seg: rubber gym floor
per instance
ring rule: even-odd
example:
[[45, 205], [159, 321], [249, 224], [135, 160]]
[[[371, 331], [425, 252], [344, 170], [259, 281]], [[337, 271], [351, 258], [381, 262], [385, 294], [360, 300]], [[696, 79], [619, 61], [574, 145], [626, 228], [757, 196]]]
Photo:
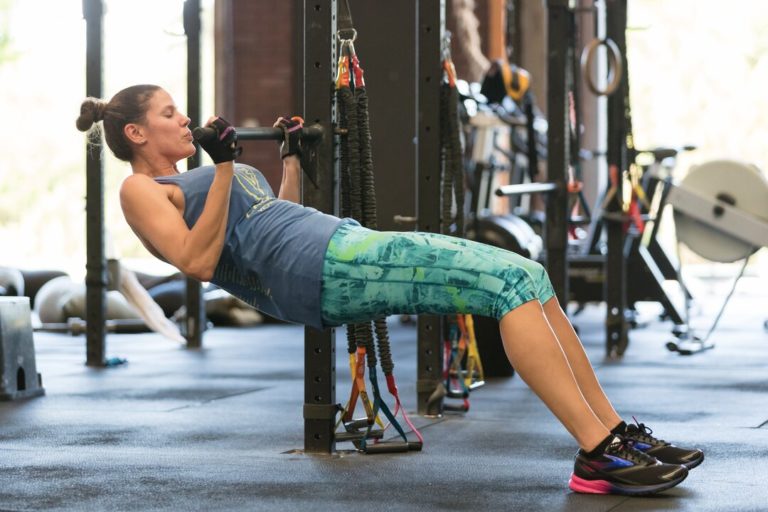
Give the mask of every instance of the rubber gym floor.
[[[652, 497], [637, 498], [575, 494], [566, 488], [576, 444], [519, 378], [491, 380], [472, 394], [469, 414], [447, 414], [439, 420], [415, 419], [426, 439], [423, 452], [367, 456], [353, 452], [349, 443], [339, 443], [336, 456], [310, 456], [303, 453], [303, 329], [295, 326], [269, 325], [246, 329], [218, 328], [206, 332], [203, 351], [187, 351], [152, 334], [108, 336], [109, 355], [128, 358], [123, 367], [99, 370], [85, 367], [84, 337], [35, 333], [36, 357], [46, 392], [44, 397], [0, 403], [0, 509], [9, 511], [56, 510], [162, 510], [185, 511], [234, 510], [388, 510], [636, 511], [641, 510], [730, 511], [768, 511], [768, 333], [764, 332], [765, 293], [758, 278], [743, 279], [714, 336], [715, 349], [686, 358], [665, 350], [670, 324], [657, 321], [631, 332], [630, 346], [621, 362], [603, 360], [603, 308], [592, 305], [574, 319], [605, 389], [623, 415], [648, 423], [661, 438], [703, 448], [707, 458], [679, 487]], [[415, 328], [394, 318], [390, 322], [397, 379], [408, 410], [415, 408]], [[343, 331], [339, 329], [337, 401], [345, 401], [350, 386]], [[704, 324], [712, 319], [720, 298], [701, 306], [696, 315]], [[723, 284], [701, 282], [699, 296], [717, 296]], [[648, 304], [647, 313], [653, 320], [658, 310]]]

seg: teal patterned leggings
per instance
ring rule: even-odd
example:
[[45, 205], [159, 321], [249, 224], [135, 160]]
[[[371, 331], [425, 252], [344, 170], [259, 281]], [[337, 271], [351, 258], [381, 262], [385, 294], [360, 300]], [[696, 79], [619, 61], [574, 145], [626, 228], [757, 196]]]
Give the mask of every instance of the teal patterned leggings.
[[332, 237], [324, 259], [322, 294], [322, 310], [324, 325], [333, 326], [358, 322], [392, 314], [444, 314], [469, 313], [501, 319], [508, 312], [526, 302], [537, 300], [543, 304], [555, 295], [543, 265], [512, 252], [476, 242], [437, 234], [413, 232], [378, 232], [348, 223], [341, 226]]

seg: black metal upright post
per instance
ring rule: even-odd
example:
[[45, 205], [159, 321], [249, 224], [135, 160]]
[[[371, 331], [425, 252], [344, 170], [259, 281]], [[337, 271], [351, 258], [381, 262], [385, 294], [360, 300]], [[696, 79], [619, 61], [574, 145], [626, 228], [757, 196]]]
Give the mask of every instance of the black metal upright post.
[[[623, 354], [628, 344], [628, 327], [625, 314], [627, 303], [626, 266], [625, 255], [625, 238], [622, 223], [609, 221], [606, 225], [607, 235], [607, 251], [605, 293], [607, 310], [606, 325], [606, 356], [613, 357]], [[615, 197], [623, 198], [621, 174], [627, 166], [626, 111], [627, 72], [625, 68], [619, 87], [608, 99], [607, 152], [607, 161], [609, 168], [614, 168], [618, 173], [617, 188]], [[617, 44], [623, 57], [626, 52], [627, 0], [607, 0], [606, 5], [606, 36]], [[623, 214], [619, 201], [612, 201], [606, 208], [607, 213]]]
[[[87, 247], [86, 278], [86, 350], [87, 354], [86, 366], [105, 367], [106, 312], [107, 273], [104, 238], [104, 197], [103, 164], [101, 156], [102, 146], [100, 140], [93, 140], [87, 151], [86, 170], [86, 239]], [[102, 82], [102, 52], [103, 16], [104, 12], [102, 0], [83, 0], [83, 15], [86, 22], [86, 95], [90, 97], [101, 98], [103, 93]]]
[[[298, 86], [297, 112], [301, 113], [308, 124], [317, 123], [323, 127], [324, 135], [317, 150], [316, 166], [314, 170], [316, 187], [308, 180], [303, 180], [302, 189], [303, 204], [331, 214], [338, 214], [338, 203], [336, 195], [337, 165], [334, 160], [333, 128], [336, 122], [333, 89], [333, 74], [335, 69], [337, 0], [296, 0], [296, 5], [298, 43], [296, 82]], [[335, 329], [321, 330], [305, 327], [305, 397], [304, 401], [305, 451], [311, 453], [331, 453], [335, 451], [335, 418], [338, 411], [335, 394], [336, 373], [335, 368]]]
[[[416, 72], [417, 124], [417, 226], [420, 231], [440, 232], [440, 85], [442, 78], [441, 45], [445, 28], [445, 0], [418, 0], [416, 20], [417, 66]], [[419, 315], [418, 320], [417, 384], [418, 414], [436, 416], [442, 413], [443, 401], [431, 399], [442, 383], [443, 354], [442, 349], [442, 317], [433, 315]]]
[[[183, 10], [183, 21], [187, 42], [187, 114], [190, 118], [193, 126], [199, 126], [201, 122], [201, 96], [200, 33], [201, 29], [200, 10], [200, 0], [185, 0]], [[186, 320], [183, 331], [187, 342], [187, 348], [201, 348], [203, 333], [205, 329], [206, 320], [201, 283], [194, 278], [186, 277]], [[202, 161], [201, 152], [198, 146], [198, 151], [187, 160], [188, 168], [200, 167]]]
[[572, 0], [548, 0], [548, 54], [547, 83], [548, 151], [547, 164], [548, 180], [558, 185], [547, 199], [547, 214], [546, 237], [547, 254], [546, 261], [549, 276], [558, 299], [563, 307], [567, 305], [569, 296], [567, 251], [568, 241], [568, 201], [567, 180], [569, 153], [568, 75], [569, 63], [568, 33], [570, 29], [569, 19]]

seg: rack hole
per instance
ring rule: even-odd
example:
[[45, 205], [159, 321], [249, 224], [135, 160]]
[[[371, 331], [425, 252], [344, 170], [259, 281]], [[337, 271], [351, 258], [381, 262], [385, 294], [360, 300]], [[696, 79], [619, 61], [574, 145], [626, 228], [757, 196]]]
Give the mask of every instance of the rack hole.
[[25, 373], [22, 367], [19, 367], [17, 373], [17, 391], [23, 391], [27, 388], [26, 387]]

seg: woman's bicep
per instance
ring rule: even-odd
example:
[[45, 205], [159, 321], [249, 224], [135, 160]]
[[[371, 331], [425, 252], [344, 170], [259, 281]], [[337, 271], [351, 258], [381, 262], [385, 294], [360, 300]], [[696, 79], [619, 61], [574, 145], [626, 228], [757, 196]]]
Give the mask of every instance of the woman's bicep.
[[185, 266], [185, 262], [183, 249], [189, 230], [182, 216], [164, 192], [156, 186], [152, 186], [133, 180], [132, 184], [127, 182], [122, 187], [120, 196], [122, 209], [127, 222], [143, 243], [148, 244], [165, 260], [183, 271]]

